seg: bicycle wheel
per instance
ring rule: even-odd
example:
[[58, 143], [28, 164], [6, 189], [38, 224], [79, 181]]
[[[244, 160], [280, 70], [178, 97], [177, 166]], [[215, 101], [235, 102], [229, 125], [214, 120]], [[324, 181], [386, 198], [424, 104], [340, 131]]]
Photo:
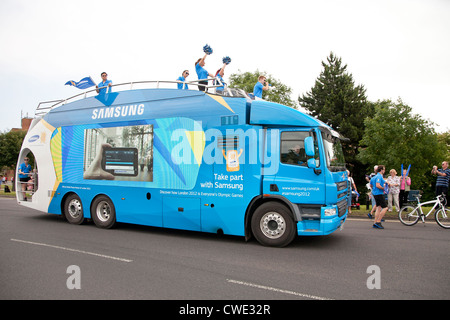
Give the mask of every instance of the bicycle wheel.
[[443, 228], [448, 229], [450, 229], [450, 209], [446, 208], [444, 209], [446, 210], [441, 209], [436, 212], [435, 215], [435, 219], [438, 224], [439, 225]]
[[412, 206], [404, 206], [400, 211], [398, 215], [400, 222], [404, 224], [404, 225], [411, 226], [417, 223], [419, 219], [419, 210], [416, 208]]

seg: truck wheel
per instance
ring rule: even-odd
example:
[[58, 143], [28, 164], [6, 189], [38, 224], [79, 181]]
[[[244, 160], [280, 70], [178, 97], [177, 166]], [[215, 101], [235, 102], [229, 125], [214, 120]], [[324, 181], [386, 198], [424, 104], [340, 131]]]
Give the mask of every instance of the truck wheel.
[[64, 214], [68, 222], [72, 224], [76, 224], [78, 225], [83, 223], [84, 219], [83, 208], [81, 200], [78, 195], [74, 194], [70, 194], [66, 199], [64, 203]]
[[109, 197], [105, 196], [98, 196], [93, 202], [91, 208], [91, 217], [97, 227], [108, 229], [113, 227], [115, 225], [116, 221], [115, 207]]
[[266, 202], [256, 209], [252, 217], [251, 224], [252, 231], [257, 241], [266, 246], [281, 247], [287, 246], [288, 244], [292, 242], [296, 235], [296, 225], [289, 209], [282, 204], [275, 202]]

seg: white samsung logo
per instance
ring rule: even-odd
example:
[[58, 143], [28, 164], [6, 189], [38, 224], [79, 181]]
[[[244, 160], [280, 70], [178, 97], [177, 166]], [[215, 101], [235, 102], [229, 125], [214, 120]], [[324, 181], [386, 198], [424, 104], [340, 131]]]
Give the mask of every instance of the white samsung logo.
[[112, 107], [106, 108], [94, 109], [92, 113], [92, 119], [115, 118], [129, 116], [142, 115], [144, 112], [144, 104], [137, 105], [136, 103], [136, 105], [132, 105]]

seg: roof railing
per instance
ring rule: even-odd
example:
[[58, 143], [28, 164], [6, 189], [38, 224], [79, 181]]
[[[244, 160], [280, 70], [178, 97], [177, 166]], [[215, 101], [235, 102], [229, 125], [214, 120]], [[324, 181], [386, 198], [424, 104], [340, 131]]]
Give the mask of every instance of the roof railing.
[[[230, 88], [218, 78], [210, 78], [206, 79], [202, 79], [190, 81], [167, 81], [163, 80], [149, 81], [139, 81], [116, 84], [114, 85], [101, 87], [89, 90], [65, 99], [47, 101], [39, 103], [34, 116], [40, 117], [44, 115], [54, 108], [67, 104], [67, 103], [98, 95], [99, 90], [104, 89], [110, 90], [110, 88], [124, 87], [128, 86], [128, 90], [133, 90], [138, 89], [135, 87], [144, 87], [142, 89], [154, 88], [159, 89], [163, 83], [163, 85], [186, 84], [205, 88], [205, 92], [209, 89], [214, 89], [212, 93], [224, 96], [237, 97], [243, 97], [250, 99], [248, 95], [241, 89]], [[224, 87], [224, 91], [216, 89], [220, 87]], [[208, 84], [202, 84], [201, 81], [208, 81]], [[212, 81], [213, 85], [209, 85], [209, 81]], [[174, 89], [172, 85], [170, 88]], [[194, 90], [193, 88], [188, 90]]]

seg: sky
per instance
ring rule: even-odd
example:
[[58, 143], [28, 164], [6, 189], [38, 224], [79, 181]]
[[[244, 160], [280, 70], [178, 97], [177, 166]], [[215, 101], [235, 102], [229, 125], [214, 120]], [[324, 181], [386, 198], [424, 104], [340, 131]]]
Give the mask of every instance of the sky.
[[97, 83], [101, 81], [100, 74], [105, 71], [114, 84], [148, 80], [175, 80], [185, 68], [190, 70], [189, 80], [196, 80], [194, 62], [203, 55], [202, 47], [208, 43], [215, 51], [206, 60], [206, 69], [212, 74], [220, 67], [223, 56], [231, 56], [232, 62], [226, 69], [225, 82], [232, 73], [260, 70], [264, 71], [292, 88], [294, 100], [310, 91], [323, 68], [321, 64], [331, 52], [340, 57], [357, 85], [362, 84], [370, 101], [401, 98], [403, 102], [411, 107], [413, 112], [434, 123], [437, 133], [450, 130], [448, 118], [450, 107], [450, 0], [258, 0], [196, 1], [111, 0], [107, 1], [89, 0], [0, 0], [0, 133], [20, 125], [21, 115], [33, 117], [39, 102], [69, 98], [83, 91], [63, 84], [70, 80], [78, 81], [86, 76], [91, 76]]

